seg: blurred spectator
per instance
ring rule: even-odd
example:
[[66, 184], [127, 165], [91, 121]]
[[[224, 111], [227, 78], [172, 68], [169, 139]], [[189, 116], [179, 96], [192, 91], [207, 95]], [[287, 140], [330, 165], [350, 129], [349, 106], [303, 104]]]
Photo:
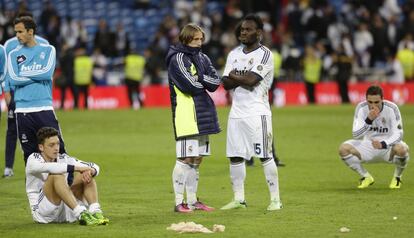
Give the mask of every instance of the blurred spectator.
[[300, 48], [296, 46], [294, 41], [290, 32], [286, 32], [286, 33], [283, 37], [282, 41], [281, 54], [283, 59], [284, 59], [282, 63], [282, 67], [284, 70], [286, 75], [286, 79], [289, 81], [302, 81], [301, 68], [301, 52]]
[[61, 52], [59, 56], [59, 62], [61, 73], [55, 81], [55, 85], [60, 88], [61, 91], [60, 108], [63, 109], [65, 108], [65, 104], [66, 94], [67, 89], [70, 89], [74, 99], [74, 103], [73, 107], [76, 108], [78, 107], [78, 98], [75, 92], [76, 91], [74, 83], [74, 53], [73, 48], [70, 47], [68, 42], [63, 44]]
[[353, 40], [356, 54], [358, 62], [359, 67], [365, 67], [365, 68], [369, 67], [371, 55], [370, 53], [370, 49], [373, 45], [374, 44], [374, 40], [372, 35], [368, 30], [368, 26], [366, 23], [362, 22], [358, 24], [358, 29], [355, 33], [354, 31], [354, 36]]
[[274, 63], [274, 72], [273, 79], [269, 92], [269, 102], [272, 106], [275, 100], [275, 92], [274, 92], [277, 86], [277, 83], [279, 79], [281, 69], [282, 61], [282, 57], [275, 47], [274, 46], [271, 50], [273, 55]]
[[[94, 63], [91, 57], [86, 54], [86, 50], [83, 48], [78, 48], [76, 51], [76, 55], [74, 61], [74, 82], [76, 87], [76, 91], [75, 96], [77, 98], [77, 102], [81, 102], [79, 101], [81, 92], [84, 96], [84, 109], [88, 109], [88, 103], [89, 87], [92, 82], [92, 77], [93, 67]], [[77, 105], [74, 106], [77, 108]]]
[[387, 31], [387, 39], [389, 44], [390, 52], [396, 52], [397, 47], [399, 39], [401, 39], [402, 29], [400, 25], [399, 26], [398, 17], [395, 15], [390, 15], [388, 19], [388, 24], [386, 25]]
[[414, 35], [414, 1], [412, 1], [412, 5], [410, 7], [406, 8], [406, 13], [407, 13], [404, 18], [403, 25], [402, 23], [403, 29], [404, 34], [409, 34]]
[[63, 22], [62, 23], [60, 29], [60, 34], [63, 42], [62, 43], [62, 48], [65, 43], [66, 43], [68, 47], [73, 48], [77, 45], [77, 42], [80, 34], [79, 30], [79, 26], [77, 22], [73, 20], [71, 16], [67, 16]]
[[340, 44], [338, 49], [336, 53], [334, 53], [333, 62], [333, 66], [335, 69], [335, 79], [337, 83], [341, 98], [341, 102], [344, 103], [348, 103], [350, 102], [348, 92], [348, 83], [352, 75], [353, 59], [352, 55], [347, 54], [345, 49], [344, 44]]
[[140, 93], [140, 88], [141, 82], [144, 76], [145, 68], [145, 64], [146, 62], [144, 57], [136, 53], [131, 51], [125, 58], [125, 83], [127, 87], [128, 96], [131, 108], [137, 109], [143, 106], [142, 99]]
[[322, 62], [320, 58], [318, 56], [316, 52], [314, 47], [311, 45], [307, 45], [305, 48], [305, 53], [303, 61], [303, 70], [304, 80], [306, 88], [308, 103], [313, 104], [316, 102], [315, 95], [315, 84], [317, 84], [320, 80], [321, 73], [322, 67]]
[[104, 55], [107, 57], [114, 57], [117, 55], [116, 48], [116, 35], [112, 32], [107, 24], [106, 20], [102, 19], [100, 19], [98, 25], [98, 29], [96, 33], [95, 32], [94, 43], [94, 47], [99, 49], [102, 53]]
[[401, 50], [405, 48], [412, 50], [414, 50], [414, 46], [413, 35], [411, 33], [407, 33], [409, 34], [406, 34], [402, 40], [398, 43], [398, 50]]
[[[59, 18], [59, 16], [57, 12], [52, 3], [48, 0], [47, 0], [43, 2], [43, 8], [41, 13], [40, 18], [39, 24], [42, 32], [47, 33], [48, 31], [49, 25], [53, 17], [54, 18]], [[50, 42], [51, 42], [49, 38], [48, 40]], [[23, 2], [25, 1], [20, 1]]]
[[409, 81], [414, 79], [414, 52], [410, 47], [409, 43], [407, 42], [401, 46], [402, 48], [398, 50], [397, 54], [397, 58], [401, 63], [404, 73], [405, 81]]
[[287, 4], [286, 8], [287, 18], [288, 18], [287, 31], [291, 32], [293, 41], [297, 44], [299, 45], [303, 45], [304, 43], [304, 36], [305, 31], [304, 26], [302, 23], [302, 18], [304, 11], [305, 10], [307, 6], [306, 7], [305, 1], [296, 0], [292, 0]]
[[44, 32], [47, 40], [48, 40], [51, 45], [55, 46], [55, 47], [57, 50], [57, 54], [59, 53], [60, 49], [60, 29], [61, 31], [60, 24], [60, 20], [58, 15], [53, 15], [49, 17], [49, 20], [46, 26], [46, 28]]
[[97, 86], [106, 85], [106, 75], [107, 69], [109, 65], [109, 59], [103, 54], [102, 53], [100, 48], [95, 48], [91, 57], [91, 58], [93, 62], [93, 70], [92, 75], [93, 81]]
[[387, 54], [387, 63], [385, 67], [385, 74], [387, 78], [387, 82], [392, 83], [399, 84], [403, 84], [405, 81], [403, 68], [400, 62], [394, 54]]
[[371, 27], [371, 33], [374, 40], [371, 49], [371, 61], [370, 66], [373, 67], [380, 67], [385, 64], [386, 59], [385, 58], [385, 53], [390, 51], [388, 39], [387, 29], [385, 25], [383, 20], [379, 14], [374, 14], [373, 17], [373, 21]]
[[116, 45], [117, 55], [123, 57], [129, 52], [130, 48], [130, 44], [128, 36], [128, 33], [125, 31], [124, 26], [122, 23], [118, 23], [116, 29]]
[[160, 63], [163, 59], [154, 48], [149, 48], [144, 51], [144, 55], [146, 59], [145, 70], [148, 75], [149, 75], [151, 84], [162, 84], [161, 71], [161, 67]]
[[14, 20], [14, 12], [9, 10], [5, 10], [3, 4], [0, 14], [0, 43], [3, 44], [9, 39], [15, 36], [13, 20]]

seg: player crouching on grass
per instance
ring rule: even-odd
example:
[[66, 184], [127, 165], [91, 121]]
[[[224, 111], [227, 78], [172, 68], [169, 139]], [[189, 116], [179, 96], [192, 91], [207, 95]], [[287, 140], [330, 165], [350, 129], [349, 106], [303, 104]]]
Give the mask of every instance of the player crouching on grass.
[[366, 92], [366, 100], [358, 104], [355, 111], [353, 126], [353, 139], [345, 141], [339, 148], [339, 154], [347, 166], [362, 176], [358, 188], [362, 189], [366, 188], [374, 183], [374, 178], [367, 170], [363, 168], [362, 163], [383, 162], [392, 163], [396, 166], [393, 177], [389, 186], [392, 190], [401, 188], [401, 176], [409, 160], [409, 147], [403, 140], [403, 131], [401, 114], [397, 105], [387, 100], [383, 100], [383, 91], [381, 87], [377, 86], [370, 86]]
[[[104, 217], [98, 201], [97, 185], [93, 177], [99, 174], [99, 166], [90, 162], [84, 162], [68, 156], [59, 154], [60, 143], [57, 130], [51, 127], [43, 127], [37, 133], [38, 147], [39, 153], [32, 153], [28, 158], [26, 168], [26, 190], [30, 205], [33, 219], [39, 223], [57, 223], [72, 222], [79, 220], [80, 225], [104, 225], [108, 223], [109, 219]], [[88, 210], [81, 201], [82, 201], [89, 203]]]

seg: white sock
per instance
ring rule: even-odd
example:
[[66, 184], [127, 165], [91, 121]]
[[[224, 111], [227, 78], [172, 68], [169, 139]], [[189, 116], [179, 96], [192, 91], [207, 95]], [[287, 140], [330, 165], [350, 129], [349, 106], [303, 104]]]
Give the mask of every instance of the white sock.
[[405, 157], [394, 156], [393, 161], [393, 162], [395, 165], [394, 177], [401, 177], [403, 172], [407, 165], [409, 159], [408, 155]]
[[198, 189], [199, 173], [199, 164], [193, 164], [189, 170], [188, 173], [186, 181], [186, 187], [187, 199], [187, 203], [191, 205], [197, 202], [197, 196], [196, 194]]
[[93, 203], [89, 205], [89, 212], [93, 214], [97, 213], [98, 212], [102, 213], [102, 211], [99, 203]]
[[361, 161], [358, 157], [351, 154], [344, 157], [342, 157], [342, 159], [346, 165], [352, 169], [352, 170], [356, 171], [359, 175], [363, 177], [367, 177], [371, 176], [368, 172], [368, 171], [364, 169], [361, 163]]
[[270, 200], [275, 200], [280, 201], [279, 189], [278, 172], [276, 164], [273, 159], [271, 159], [262, 164], [267, 184], [269, 189], [270, 195]]
[[244, 190], [244, 183], [246, 175], [246, 167], [244, 162], [243, 162], [239, 164], [230, 164], [230, 174], [234, 196], [234, 200], [243, 202], [245, 201]]
[[188, 173], [190, 167], [186, 164], [178, 160], [177, 159], [175, 166], [173, 170], [172, 178], [173, 182], [173, 186], [175, 194], [175, 201], [176, 205], [180, 204], [182, 203], [184, 199], [184, 195], [185, 185]]
[[87, 210], [86, 207], [79, 205], [77, 205], [73, 210], [75, 217], [79, 218], [81, 213], [86, 210]]

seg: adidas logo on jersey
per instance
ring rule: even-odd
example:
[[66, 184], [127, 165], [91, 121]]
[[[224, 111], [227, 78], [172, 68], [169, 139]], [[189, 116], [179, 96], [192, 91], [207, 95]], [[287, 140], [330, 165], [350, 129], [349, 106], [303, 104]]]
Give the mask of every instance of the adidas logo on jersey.
[[24, 72], [36, 70], [40, 70], [42, 67], [42, 65], [41, 64], [37, 64], [35, 61], [32, 65], [27, 65], [29, 66], [22, 65], [21, 67], [21, 71]]
[[17, 56], [17, 63], [19, 64], [25, 61], [26, 59], [27, 58], [23, 55], [19, 55], [21, 56]]

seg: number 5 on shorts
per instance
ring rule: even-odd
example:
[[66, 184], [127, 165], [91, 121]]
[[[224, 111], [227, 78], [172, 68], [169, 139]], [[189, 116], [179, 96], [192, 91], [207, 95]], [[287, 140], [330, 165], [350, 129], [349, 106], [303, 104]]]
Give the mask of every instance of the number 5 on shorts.
[[256, 155], [260, 155], [261, 153], [261, 144], [259, 143], [255, 143], [254, 146], [255, 153]]

